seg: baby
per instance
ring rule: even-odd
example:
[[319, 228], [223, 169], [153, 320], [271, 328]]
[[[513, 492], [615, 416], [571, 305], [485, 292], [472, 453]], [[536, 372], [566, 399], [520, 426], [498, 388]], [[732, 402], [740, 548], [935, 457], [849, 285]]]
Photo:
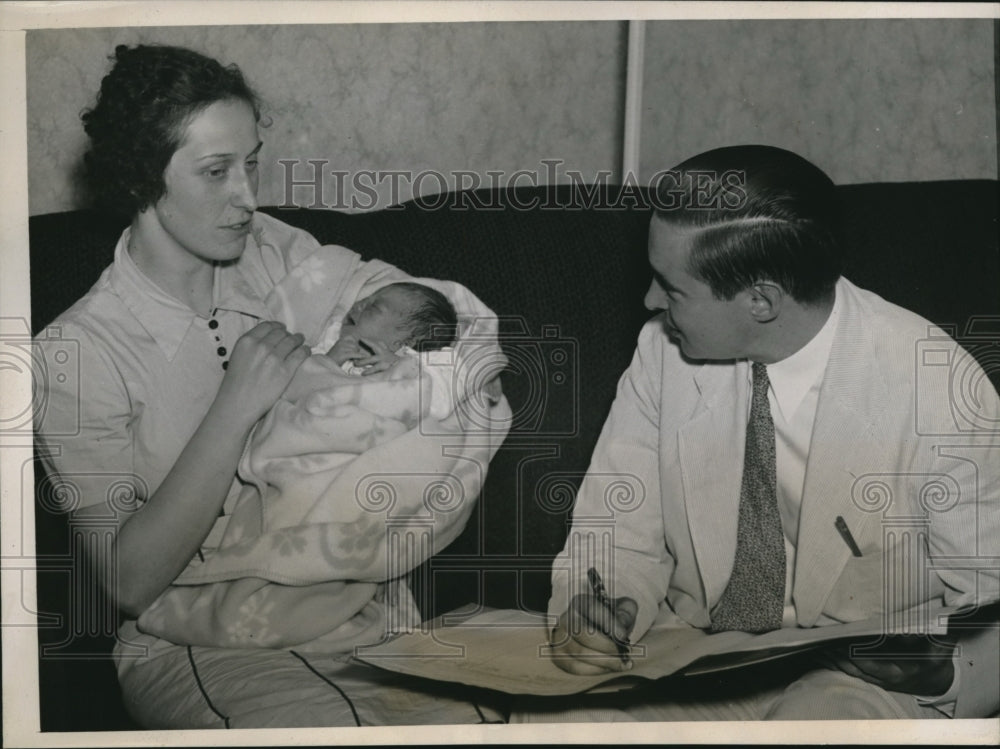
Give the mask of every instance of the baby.
[[412, 282], [399, 282], [390, 284], [359, 300], [350, 308], [341, 325], [339, 338], [325, 354], [332, 359], [346, 372], [353, 375], [367, 375], [387, 370], [403, 359], [414, 356], [420, 351], [440, 349], [453, 344], [457, 335], [457, 316], [454, 307], [445, 296], [433, 288]]

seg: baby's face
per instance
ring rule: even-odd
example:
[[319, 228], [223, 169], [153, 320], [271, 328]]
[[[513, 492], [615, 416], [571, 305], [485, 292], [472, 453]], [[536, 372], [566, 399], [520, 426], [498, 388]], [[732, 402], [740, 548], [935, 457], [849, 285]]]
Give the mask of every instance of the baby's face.
[[386, 287], [356, 302], [344, 318], [341, 330], [341, 338], [349, 336], [359, 341], [374, 341], [383, 343], [394, 351], [407, 342], [411, 333], [410, 319], [414, 311], [414, 305], [406, 292], [396, 288]]

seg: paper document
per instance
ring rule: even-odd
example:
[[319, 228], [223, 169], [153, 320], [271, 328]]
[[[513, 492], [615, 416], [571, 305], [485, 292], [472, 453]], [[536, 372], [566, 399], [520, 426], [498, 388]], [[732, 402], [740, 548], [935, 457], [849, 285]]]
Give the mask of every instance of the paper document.
[[[544, 614], [514, 610], [494, 610], [474, 615], [452, 626], [440, 626], [440, 619], [420, 630], [372, 647], [357, 648], [355, 655], [362, 660], [385, 669], [426, 678], [455, 682], [517, 694], [562, 695], [595, 690], [627, 688], [638, 682], [680, 673], [696, 673], [736, 667], [793, 653], [836, 639], [871, 637], [874, 643], [887, 629], [884, 618], [822, 627], [781, 629], [758, 635], [740, 632], [707, 633], [697, 628], [653, 628], [630, 649], [634, 666], [627, 672], [590, 676], [573, 675], [563, 671], [552, 660], [547, 633], [550, 624]], [[947, 618], [955, 609], [941, 609], [921, 618], [927, 623], [919, 630], [929, 634], [946, 632]]]

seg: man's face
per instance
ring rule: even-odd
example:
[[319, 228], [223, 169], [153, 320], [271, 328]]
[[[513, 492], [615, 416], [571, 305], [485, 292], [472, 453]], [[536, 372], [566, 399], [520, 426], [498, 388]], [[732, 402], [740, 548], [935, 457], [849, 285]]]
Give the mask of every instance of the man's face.
[[753, 332], [748, 291], [739, 293], [731, 301], [715, 298], [709, 286], [688, 271], [688, 258], [698, 230], [676, 226], [655, 216], [651, 221], [648, 249], [648, 257], [655, 276], [644, 301], [648, 309], [666, 311], [666, 329], [671, 339], [677, 343], [686, 357], [697, 360], [719, 360], [745, 358], [748, 354], [748, 346]]

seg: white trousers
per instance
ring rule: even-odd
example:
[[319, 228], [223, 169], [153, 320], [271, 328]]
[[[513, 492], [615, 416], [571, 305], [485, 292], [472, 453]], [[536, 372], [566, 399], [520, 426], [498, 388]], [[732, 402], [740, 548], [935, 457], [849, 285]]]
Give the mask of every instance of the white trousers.
[[166, 653], [133, 665], [121, 677], [123, 701], [132, 718], [144, 728], [163, 729], [370, 726], [504, 723], [508, 696], [449, 683], [418, 679], [378, 669], [345, 655], [323, 656], [278, 650], [244, 650], [175, 646]]
[[691, 677], [693, 689], [686, 690], [684, 681], [672, 680], [669, 687], [611, 693], [578, 695], [567, 698], [520, 698], [513, 704], [510, 723], [562, 723], [585, 722], [666, 721], [837, 720], [945, 718], [944, 714], [934, 708], [920, 705], [914, 696], [888, 691], [842, 672], [824, 669], [810, 670], [783, 684], [754, 668], [725, 672], [713, 678], [720, 686], [714, 692], [712, 680], [706, 676]]

